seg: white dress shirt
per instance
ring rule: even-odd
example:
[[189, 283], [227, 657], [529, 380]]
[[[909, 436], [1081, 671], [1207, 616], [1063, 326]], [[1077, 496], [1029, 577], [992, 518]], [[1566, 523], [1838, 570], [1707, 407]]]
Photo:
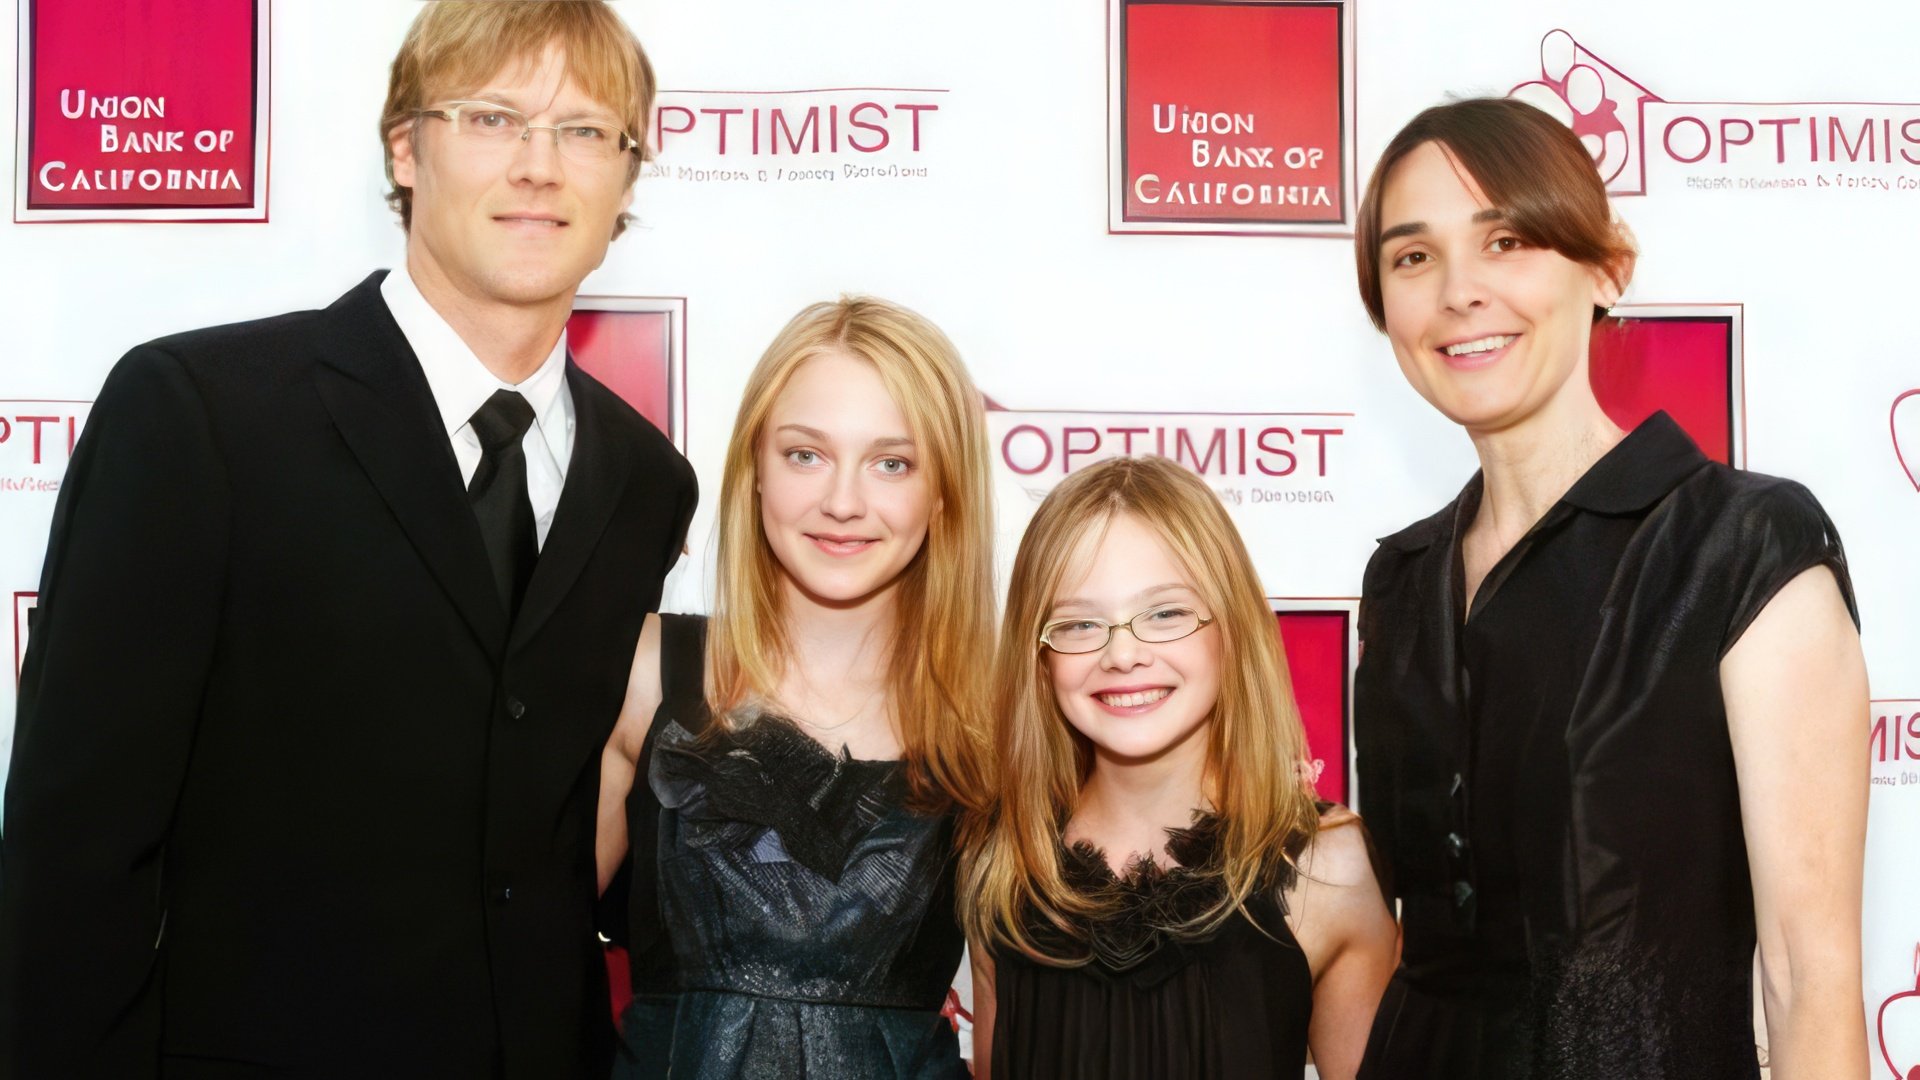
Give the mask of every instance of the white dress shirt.
[[390, 272], [381, 285], [382, 297], [421, 364], [465, 483], [470, 483], [482, 456], [482, 447], [469, 419], [500, 388], [518, 392], [532, 408], [536, 418], [523, 439], [529, 498], [535, 518], [537, 542], [542, 548], [549, 533], [565, 479], [575, 436], [575, 409], [565, 376], [566, 336], [564, 331], [539, 369], [519, 385], [507, 384], [491, 373], [451, 326], [423, 297], [403, 264]]

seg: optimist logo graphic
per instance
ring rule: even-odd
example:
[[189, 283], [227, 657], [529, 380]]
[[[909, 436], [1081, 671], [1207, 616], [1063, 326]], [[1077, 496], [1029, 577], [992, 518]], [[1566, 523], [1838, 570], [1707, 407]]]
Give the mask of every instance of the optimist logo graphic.
[[1294, 693], [1306, 735], [1316, 789], [1320, 798], [1352, 805], [1351, 768], [1353, 757], [1351, 738], [1352, 671], [1357, 660], [1357, 599], [1346, 598], [1321, 600], [1270, 598]]
[[1345, 0], [1111, 0], [1109, 11], [1109, 229], [1114, 232], [1253, 233], [1350, 236], [1353, 198], [1353, 18]]
[[59, 491], [68, 462], [93, 403], [79, 400], [0, 400], [0, 500], [28, 495], [51, 496]]
[[170, 221], [266, 221], [269, 100], [270, 0], [21, 0], [19, 7], [19, 74], [15, 219], [21, 222], [129, 220]]
[[1556, 29], [1542, 38], [1538, 75], [1515, 86], [1509, 95], [1538, 106], [1568, 124], [1585, 143], [1612, 195], [1640, 195], [1681, 188], [1694, 191], [1829, 189], [1879, 192], [1920, 191], [1920, 103], [1844, 102], [1722, 102], [1665, 100], [1562, 30]]
[[1872, 702], [1872, 722], [1869, 730], [1870, 782], [1876, 788], [1920, 788], [1920, 700], [1886, 699]]
[[579, 297], [567, 327], [569, 352], [582, 370], [607, 386], [661, 431], [684, 453], [686, 449], [686, 402], [685, 397], [686, 303], [685, 298]]
[[1920, 799], [1920, 698], [1875, 700], [1870, 703], [1868, 739], [1872, 810], [1878, 840], [1874, 841], [1875, 857], [1870, 858], [1867, 880], [1867, 1018], [1878, 1055], [1872, 1075], [1893, 1080], [1920, 1080], [1920, 945], [1915, 945], [1911, 967], [1873, 962], [1888, 957], [1890, 948], [1904, 950], [1920, 930], [1911, 899], [1920, 881], [1911, 864], [1893, 857], [1893, 853], [1912, 850], [1916, 801]]
[[1331, 503], [1342, 471], [1341, 449], [1354, 416], [1351, 412], [1189, 413], [1012, 410], [988, 400], [988, 426], [999, 463], [1037, 503], [1059, 480], [1078, 469], [1113, 456], [1151, 454], [1170, 457], [1210, 481], [1230, 508], [1243, 505]]
[[1659, 100], [1650, 91], [1581, 46], [1564, 30], [1554, 30], [1543, 39], [1540, 50], [1541, 78], [1517, 85], [1508, 95], [1543, 109], [1568, 125], [1586, 146], [1611, 194], [1640, 194], [1642, 189], [1623, 186], [1637, 181], [1640, 139], [1640, 104]]
[[923, 179], [931, 175], [931, 151], [938, 139], [947, 89], [839, 87], [777, 91], [662, 91], [654, 112], [652, 131], [658, 157], [643, 171], [646, 177], [709, 184], [772, 185], [855, 184]]
[[1166, 456], [1197, 474], [1217, 494], [1267, 581], [1276, 592], [1314, 593], [1315, 584], [1291, 584], [1300, 568], [1325, 567], [1344, 552], [1362, 550], [1369, 537], [1363, 507], [1369, 485], [1352, 442], [1365, 430], [1352, 412], [1119, 412], [1010, 409], [988, 400], [988, 435], [994, 454], [997, 537], [1001, 554], [1010, 559], [1035, 508], [1062, 479], [1096, 462], [1121, 455]]
[[1920, 492], [1920, 387], [1903, 392], [1895, 398], [1890, 412], [1889, 423], [1895, 457], [1908, 481], [1912, 484], [1916, 492]]

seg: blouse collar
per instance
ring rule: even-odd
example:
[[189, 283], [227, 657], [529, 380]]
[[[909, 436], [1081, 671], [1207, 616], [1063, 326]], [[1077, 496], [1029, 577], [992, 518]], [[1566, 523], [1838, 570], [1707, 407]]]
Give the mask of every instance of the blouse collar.
[[[1665, 411], [1657, 411], [1600, 458], [1558, 501], [1575, 508], [1601, 514], [1628, 514], [1641, 511], [1659, 501], [1709, 461], [1680, 426]], [[1478, 506], [1484, 476], [1477, 470], [1456, 498], [1437, 513], [1379, 541], [1385, 547], [1410, 553], [1450, 539], [1462, 522], [1456, 522], [1460, 509]]]

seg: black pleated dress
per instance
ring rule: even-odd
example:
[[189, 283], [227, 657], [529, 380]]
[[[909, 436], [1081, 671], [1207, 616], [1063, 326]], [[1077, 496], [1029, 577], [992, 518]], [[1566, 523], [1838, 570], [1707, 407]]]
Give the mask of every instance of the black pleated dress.
[[[1270, 1080], [1304, 1075], [1313, 983], [1307, 961], [1286, 923], [1282, 895], [1292, 877], [1277, 872], [1246, 909], [1201, 940], [1175, 940], [1152, 926], [1206, 904], [1205, 890], [1219, 886], [1185, 869], [1204, 865], [1213, 854], [1213, 819], [1203, 818], [1192, 829], [1170, 831], [1169, 853], [1180, 864], [1164, 872], [1143, 857], [1118, 881], [1100, 851], [1081, 844], [1063, 853], [1068, 881], [1084, 891], [1121, 894], [1125, 915], [1089, 929], [1092, 960], [1079, 967], [1054, 967], [1005, 951], [995, 957], [996, 1007], [991, 1055], [994, 1080]], [[1038, 926], [1032, 930], [1043, 942], [1054, 939]]]
[[1360, 620], [1364, 648], [1356, 677], [1356, 734], [1361, 804], [1402, 906], [1404, 956], [1377, 1014], [1362, 1080], [1546, 1080], [1633, 1077], [1639, 1080], [1740, 1080], [1759, 1076], [1752, 1025], [1753, 900], [1719, 663], [1780, 587], [1810, 567], [1828, 566], [1853, 604], [1840, 541], [1819, 505], [1801, 485], [1711, 463], [1664, 413], [1654, 415], [1597, 462], [1492, 569], [1466, 610], [1460, 538], [1481, 504], [1479, 475], [1440, 513], [1382, 541], [1367, 570]]

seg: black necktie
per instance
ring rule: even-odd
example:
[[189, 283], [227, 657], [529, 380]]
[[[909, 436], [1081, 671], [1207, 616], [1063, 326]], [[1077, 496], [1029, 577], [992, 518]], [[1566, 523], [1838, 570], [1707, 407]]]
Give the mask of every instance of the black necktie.
[[482, 457], [468, 487], [470, 501], [479, 524], [500, 595], [511, 617], [516, 612], [539, 555], [535, 522], [527, 487], [527, 467], [522, 441], [534, 418], [534, 411], [520, 394], [501, 388], [471, 418], [470, 423], [481, 443]]

